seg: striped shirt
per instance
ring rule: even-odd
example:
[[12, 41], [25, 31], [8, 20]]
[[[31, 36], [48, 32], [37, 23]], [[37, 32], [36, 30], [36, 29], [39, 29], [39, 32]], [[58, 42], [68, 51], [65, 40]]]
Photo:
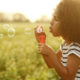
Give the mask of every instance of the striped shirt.
[[[66, 42], [62, 43], [62, 45], [60, 47], [61, 52], [62, 51], [61, 63], [65, 66], [67, 66], [67, 63], [68, 57], [70, 54], [74, 54], [80, 58], [80, 44], [78, 43], [71, 43], [70, 45], [66, 45]], [[75, 76], [75, 79], [73, 80], [80, 80], [80, 65], [78, 69], [78, 70]]]

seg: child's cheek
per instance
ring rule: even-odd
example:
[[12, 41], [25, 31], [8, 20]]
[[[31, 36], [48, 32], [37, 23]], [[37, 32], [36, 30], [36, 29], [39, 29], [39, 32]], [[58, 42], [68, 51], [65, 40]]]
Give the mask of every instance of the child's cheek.
[[53, 34], [55, 36], [59, 36], [60, 32], [59, 33], [59, 28], [60, 26], [58, 22], [55, 22], [52, 28]]

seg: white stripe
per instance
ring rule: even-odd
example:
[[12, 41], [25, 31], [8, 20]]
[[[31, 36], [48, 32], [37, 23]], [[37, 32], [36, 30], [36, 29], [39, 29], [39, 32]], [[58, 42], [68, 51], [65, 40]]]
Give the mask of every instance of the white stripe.
[[72, 43], [75, 45], [76, 44], [78, 46], [80, 46], [80, 44], [75, 42], [76, 43]]
[[62, 57], [67, 57], [68, 55], [69, 54], [64, 54], [66, 53], [62, 54]]
[[72, 50], [68, 52], [68, 57], [70, 54], [74, 54], [77, 55], [80, 59], [80, 52], [73, 50]]
[[61, 58], [61, 59], [63, 62], [67, 62], [67, 59], [65, 59]]
[[80, 78], [76, 78], [73, 80], [80, 80]]
[[[73, 51], [70, 49], [74, 49], [74, 52], [75, 51], [79, 52], [80, 55], [80, 52], [78, 51], [76, 51], [78, 50], [80, 50], [80, 48], [78, 47], [73, 46], [71, 47], [70, 48], [66, 50], [62, 49], [64, 50], [61, 52], [66, 53], [70, 50]], [[75, 49], [78, 49], [76, 50]]]
[[78, 72], [80, 72], [80, 69], [78, 69]]
[[70, 50], [68, 53], [68, 54], [73, 52], [74, 53], [80, 55], [80, 52], [76, 50]]
[[78, 73], [77, 72], [76, 76], [80, 77], [80, 74]]
[[60, 46], [60, 50], [62, 51], [62, 46]]
[[62, 49], [68, 49], [69, 46], [63, 46]]
[[80, 50], [80, 47], [76, 46], [71, 46], [70, 49], [75, 49]]
[[63, 66], [68, 66], [66, 65], [68, 64], [64, 63], [61, 62]]
[[68, 52], [68, 48], [67, 50], [62, 50], [63, 53], [67, 53]]

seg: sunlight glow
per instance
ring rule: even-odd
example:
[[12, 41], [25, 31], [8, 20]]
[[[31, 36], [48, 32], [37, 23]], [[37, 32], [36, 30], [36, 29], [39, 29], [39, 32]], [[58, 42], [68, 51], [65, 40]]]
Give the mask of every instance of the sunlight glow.
[[49, 17], [47, 18], [51, 18], [53, 11], [56, 6], [59, 2], [61, 0], [1, 0], [0, 3], [0, 12], [14, 13], [12, 12], [16, 13], [14, 12], [20, 12], [26, 15], [26, 17], [27, 17], [32, 21], [34, 21], [39, 18], [43, 15], [45, 15]]

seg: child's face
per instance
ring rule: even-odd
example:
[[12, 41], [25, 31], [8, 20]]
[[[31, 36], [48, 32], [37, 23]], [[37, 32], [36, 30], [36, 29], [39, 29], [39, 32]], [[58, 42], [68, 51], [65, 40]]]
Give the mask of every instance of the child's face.
[[55, 37], [60, 36], [60, 28], [59, 30], [60, 26], [60, 22], [57, 16], [57, 9], [54, 14], [54, 16], [50, 24], [50, 31]]

